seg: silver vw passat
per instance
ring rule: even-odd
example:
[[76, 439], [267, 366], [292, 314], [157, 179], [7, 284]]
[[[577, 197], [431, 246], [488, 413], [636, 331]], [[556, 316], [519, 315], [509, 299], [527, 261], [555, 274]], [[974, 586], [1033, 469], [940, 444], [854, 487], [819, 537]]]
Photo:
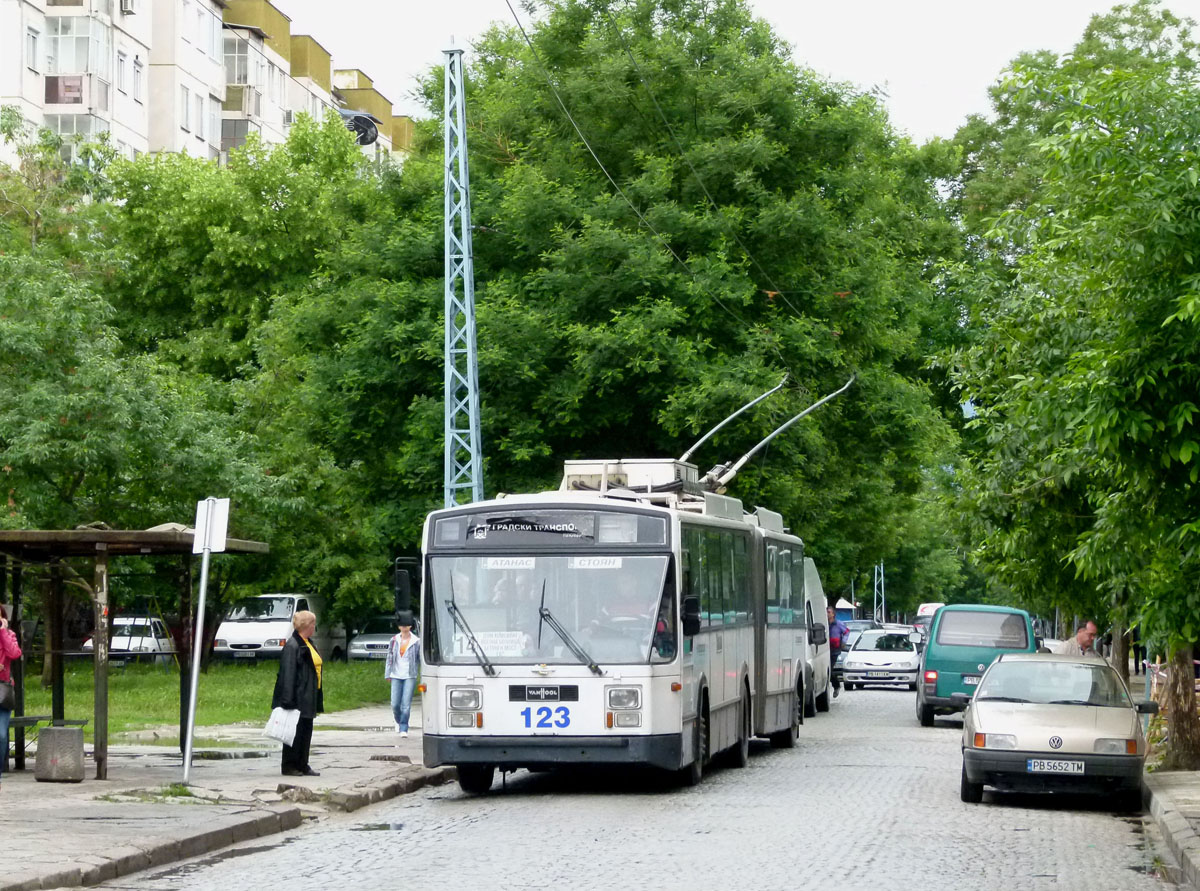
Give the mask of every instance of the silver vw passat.
[[961, 797], [964, 802], [979, 803], [985, 785], [1004, 791], [1095, 792], [1119, 795], [1121, 808], [1140, 809], [1142, 773], [1147, 749], [1139, 715], [1157, 712], [1156, 702], [1134, 703], [1122, 679], [1102, 658], [1026, 653], [1003, 655], [986, 670], [963, 717]]

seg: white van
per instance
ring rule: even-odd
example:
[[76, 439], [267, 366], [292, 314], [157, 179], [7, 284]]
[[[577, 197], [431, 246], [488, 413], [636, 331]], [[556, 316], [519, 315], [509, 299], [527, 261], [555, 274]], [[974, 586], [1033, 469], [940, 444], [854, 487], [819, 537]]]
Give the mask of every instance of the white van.
[[326, 623], [323, 599], [312, 595], [289, 593], [276, 593], [249, 597], [235, 603], [218, 629], [213, 647], [214, 658], [242, 660], [278, 659], [285, 643], [293, 632], [292, 617], [298, 611], [311, 610], [317, 617], [317, 626], [311, 642], [324, 659], [341, 659], [346, 651], [346, 636], [344, 627]]
[[[828, 633], [827, 601], [815, 563], [807, 556], [804, 560], [805, 576], [805, 599], [806, 617], [810, 630], [807, 650], [808, 672], [815, 694], [814, 701], [815, 711], [828, 711], [830, 706], [831, 670], [831, 660]], [[823, 630], [823, 634], [812, 634], [813, 629], [818, 626]]]

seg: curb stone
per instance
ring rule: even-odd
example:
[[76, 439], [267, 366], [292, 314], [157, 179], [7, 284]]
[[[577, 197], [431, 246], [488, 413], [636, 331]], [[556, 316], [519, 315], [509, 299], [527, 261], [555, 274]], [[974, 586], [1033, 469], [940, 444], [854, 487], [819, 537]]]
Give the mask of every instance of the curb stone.
[[298, 807], [272, 809], [227, 826], [176, 839], [166, 839], [143, 849], [126, 847], [114, 849], [111, 856], [100, 863], [72, 866], [53, 873], [23, 878], [18, 874], [0, 884], [0, 891], [31, 891], [95, 884], [147, 869], [162, 866], [229, 846], [233, 843], [293, 829], [301, 824], [303, 816]]
[[1191, 889], [1200, 888], [1200, 839], [1185, 816], [1177, 810], [1175, 803], [1162, 784], [1152, 775], [1145, 775], [1144, 796], [1151, 815], [1159, 826], [1163, 839], [1179, 867], [1183, 882]]

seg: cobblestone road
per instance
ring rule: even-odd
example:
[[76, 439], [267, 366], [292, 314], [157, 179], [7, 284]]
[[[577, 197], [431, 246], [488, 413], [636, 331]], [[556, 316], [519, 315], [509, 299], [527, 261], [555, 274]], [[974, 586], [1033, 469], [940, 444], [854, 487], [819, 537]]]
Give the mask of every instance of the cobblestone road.
[[1156, 875], [1150, 818], [1113, 814], [1097, 801], [985, 793], [983, 805], [962, 804], [958, 795], [960, 722], [946, 719], [930, 730], [918, 727], [908, 690], [844, 691], [830, 713], [807, 721], [798, 748], [786, 752], [756, 744], [749, 769], [717, 768], [695, 789], [679, 789], [644, 776], [516, 774], [485, 798], [466, 797], [454, 786], [435, 787], [356, 814], [330, 819], [270, 845], [258, 844], [110, 883], [103, 887], [161, 891], [331, 885], [384, 889], [424, 885], [479, 889], [788, 889], [826, 887], [840, 891], [1077, 889], [1081, 891], [1158, 890], [1173, 887]]

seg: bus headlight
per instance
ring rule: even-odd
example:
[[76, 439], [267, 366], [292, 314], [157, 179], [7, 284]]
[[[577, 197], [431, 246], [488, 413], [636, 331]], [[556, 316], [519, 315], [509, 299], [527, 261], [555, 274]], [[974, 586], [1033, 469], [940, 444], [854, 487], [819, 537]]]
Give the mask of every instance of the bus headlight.
[[475, 715], [469, 712], [463, 711], [449, 713], [449, 727], [472, 727], [475, 723]]
[[451, 709], [473, 711], [480, 709], [481, 693], [480, 688], [449, 688], [449, 705]]
[[641, 715], [637, 712], [620, 712], [615, 715], [615, 725], [618, 727], [639, 727], [641, 724]]
[[607, 690], [607, 699], [608, 707], [612, 709], [635, 709], [640, 708], [640, 687], [614, 687]]

